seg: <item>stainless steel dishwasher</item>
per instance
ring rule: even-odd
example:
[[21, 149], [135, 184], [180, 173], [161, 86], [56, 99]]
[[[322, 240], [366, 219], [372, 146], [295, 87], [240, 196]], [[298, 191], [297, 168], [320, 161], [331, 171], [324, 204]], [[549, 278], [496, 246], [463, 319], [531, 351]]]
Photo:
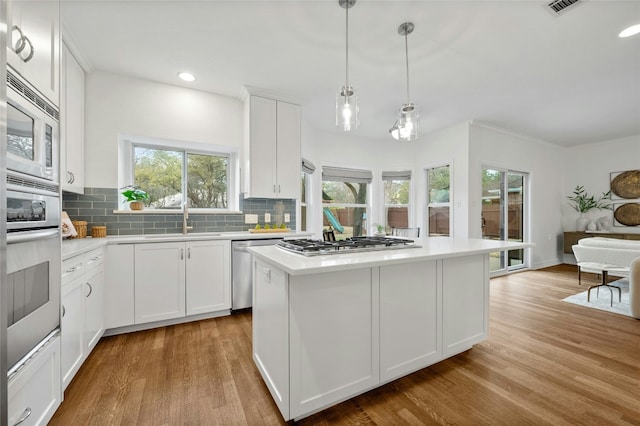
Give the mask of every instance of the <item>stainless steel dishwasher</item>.
[[240, 240], [231, 242], [232, 254], [232, 310], [248, 308], [252, 306], [252, 293], [253, 289], [252, 272], [252, 255], [246, 248], [254, 246], [274, 245], [283, 238], [267, 239]]

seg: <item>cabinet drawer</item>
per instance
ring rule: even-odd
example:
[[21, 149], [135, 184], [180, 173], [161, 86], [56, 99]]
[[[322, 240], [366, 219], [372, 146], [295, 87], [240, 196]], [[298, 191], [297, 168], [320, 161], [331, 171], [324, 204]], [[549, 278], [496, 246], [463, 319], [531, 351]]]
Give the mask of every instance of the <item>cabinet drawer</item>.
[[84, 256], [80, 255], [63, 261], [62, 264], [62, 285], [64, 285], [83, 275], [84, 273]]
[[105, 254], [104, 248], [100, 248], [87, 252], [84, 256], [84, 261], [86, 272], [88, 272], [98, 267], [104, 263], [104, 252]]
[[24, 426], [46, 424], [51, 418], [61, 402], [60, 363], [60, 338], [56, 337], [44, 346], [8, 383], [8, 424], [13, 425], [24, 419], [20, 424]]

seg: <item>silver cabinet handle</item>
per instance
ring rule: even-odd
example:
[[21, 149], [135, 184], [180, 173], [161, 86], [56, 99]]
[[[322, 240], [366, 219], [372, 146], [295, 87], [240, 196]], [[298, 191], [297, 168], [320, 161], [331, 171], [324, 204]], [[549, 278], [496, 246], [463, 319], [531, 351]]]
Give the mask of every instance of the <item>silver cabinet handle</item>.
[[14, 425], [15, 426], [19, 425], [28, 419], [31, 414], [31, 410], [32, 411], [30, 407], [27, 407], [20, 418], [18, 420]]
[[[19, 38], [15, 44], [15, 46], [12, 46], [13, 51], [17, 54], [18, 54], [23, 50], [25, 46], [24, 35], [22, 31], [19, 26], [15, 25], [12, 28], [12, 32], [16, 30], [19, 34]], [[13, 40], [13, 33], [11, 36]]]
[[66, 270], [67, 274], [68, 273], [74, 272], [78, 270], [78, 267], [74, 266], [75, 267], [72, 267]]
[[180, 252], [181, 252], [180, 259], [183, 260], [184, 258], [184, 249], [181, 249]]
[[282, 192], [281, 191], [281, 187], [279, 183], [278, 185], [278, 193]]
[[28, 62], [33, 58], [34, 54], [34, 47], [32, 43], [28, 37], [24, 36], [24, 38], [25, 42], [29, 44], [30, 50], [30, 51], [29, 55], [25, 58], [23, 58], [23, 62], [27, 63]]
[[191, 257], [191, 250], [190, 246], [187, 250], [187, 258], [190, 259]]
[[276, 189], [276, 184], [274, 184], [273, 187], [273, 192], [276, 193], [277, 192]]
[[89, 298], [88, 297], [92, 294], [93, 289], [90, 283], [89, 282], [85, 283], [89, 286], [89, 292], [85, 297]]
[[66, 309], [64, 305], [62, 305], [62, 316], [63, 318], [66, 314]]

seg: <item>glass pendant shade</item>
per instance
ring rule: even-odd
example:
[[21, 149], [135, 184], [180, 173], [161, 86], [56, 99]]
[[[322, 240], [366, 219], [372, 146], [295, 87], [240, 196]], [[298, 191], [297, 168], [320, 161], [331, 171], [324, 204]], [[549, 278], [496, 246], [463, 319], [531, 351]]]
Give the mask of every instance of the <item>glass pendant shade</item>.
[[414, 25], [409, 22], [405, 22], [398, 27], [398, 33], [405, 38], [406, 81], [407, 89], [407, 103], [402, 105], [398, 112], [398, 117], [396, 121], [389, 131], [392, 137], [397, 140], [411, 141], [417, 139], [419, 135], [419, 117], [417, 107], [410, 101], [409, 82], [408, 42], [406, 37], [414, 31]]
[[414, 140], [418, 138], [419, 124], [419, 117], [417, 107], [412, 103], [404, 104], [400, 109], [398, 115], [398, 127], [399, 139], [409, 141]]
[[345, 131], [349, 131], [355, 129], [359, 126], [359, 119], [358, 115], [359, 109], [357, 102], [357, 96], [351, 86], [344, 86], [336, 97], [336, 125]]

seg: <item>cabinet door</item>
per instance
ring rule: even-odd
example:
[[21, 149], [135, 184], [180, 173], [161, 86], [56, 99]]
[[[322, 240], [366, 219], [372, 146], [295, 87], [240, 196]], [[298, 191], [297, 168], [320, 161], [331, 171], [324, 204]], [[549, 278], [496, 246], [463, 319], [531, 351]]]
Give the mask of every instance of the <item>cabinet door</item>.
[[301, 145], [300, 106], [284, 102], [277, 101], [277, 157], [276, 164], [277, 198], [296, 199], [300, 197], [301, 171]]
[[440, 314], [439, 298], [441, 289], [438, 284], [436, 261], [384, 266], [380, 270], [380, 378], [383, 383], [439, 361], [442, 353], [439, 342]]
[[22, 426], [35, 425], [46, 425], [52, 417], [56, 410], [60, 406], [62, 399], [60, 376], [60, 338], [57, 336], [48, 343], [8, 382], [8, 425], [20, 424]]
[[83, 287], [85, 308], [84, 329], [84, 346], [87, 354], [94, 348], [104, 331], [104, 311], [103, 306], [104, 298], [103, 294], [104, 282], [104, 267], [101, 265], [87, 272], [86, 277], [86, 281]]
[[61, 331], [61, 365], [63, 390], [66, 388], [80, 367], [82, 363], [84, 355], [83, 348], [83, 287], [84, 281], [82, 276], [63, 286], [62, 291], [62, 308]]
[[105, 328], [108, 329], [122, 327], [135, 324], [134, 313], [134, 260], [135, 253], [133, 244], [122, 244], [118, 245], [108, 245], [106, 249], [105, 264], [104, 306], [105, 312], [104, 311]]
[[289, 277], [289, 296], [291, 397], [290, 402], [290, 417], [295, 418], [360, 393], [379, 383], [379, 299], [378, 274], [374, 275], [369, 268], [348, 271]]
[[61, 94], [60, 104], [61, 108], [61, 181], [63, 190], [83, 194], [84, 190], [84, 95], [85, 73], [63, 42], [62, 49], [62, 61]]
[[187, 252], [186, 275], [186, 315], [191, 315], [230, 309], [231, 305], [230, 292], [231, 288], [230, 273], [230, 240], [217, 240], [215, 241], [207, 241], [187, 242], [186, 247]]
[[486, 339], [488, 332], [488, 313], [489, 303], [488, 254], [454, 258], [442, 259], [443, 270], [442, 274], [443, 288], [443, 354], [445, 358], [470, 349], [472, 345]]
[[[60, 48], [59, 1], [12, 1], [12, 25], [17, 25], [26, 39], [28, 39], [27, 46], [17, 56], [12, 50], [8, 52], [9, 62], [20, 74], [55, 105], [59, 105], [59, 62]], [[17, 40], [18, 32], [12, 31], [13, 39]]]
[[[250, 103], [249, 123], [250, 128], [249, 167], [247, 179], [249, 185], [247, 191], [251, 197], [266, 198], [276, 198], [276, 118], [276, 101], [256, 96], [251, 96]], [[295, 180], [300, 181], [300, 175]]]
[[165, 243], [135, 244], [135, 323], [138, 324], [181, 317], [185, 317], [185, 243]]

